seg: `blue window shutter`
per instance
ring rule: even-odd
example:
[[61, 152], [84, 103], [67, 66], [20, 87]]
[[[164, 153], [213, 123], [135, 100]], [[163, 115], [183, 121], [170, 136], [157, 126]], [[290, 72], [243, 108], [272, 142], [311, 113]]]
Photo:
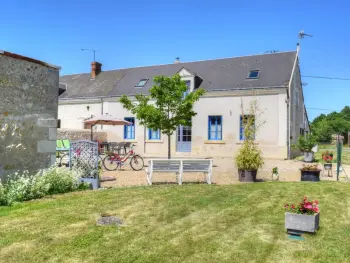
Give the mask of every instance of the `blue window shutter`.
[[241, 115], [240, 116], [240, 140], [243, 140], [243, 119]]
[[222, 136], [223, 124], [223, 120], [222, 116], [219, 116], [220, 120], [220, 127], [221, 125], [220, 133], [220, 137], [217, 139], [222, 140]]
[[211, 140], [211, 118], [212, 117], [208, 116], [208, 140]]

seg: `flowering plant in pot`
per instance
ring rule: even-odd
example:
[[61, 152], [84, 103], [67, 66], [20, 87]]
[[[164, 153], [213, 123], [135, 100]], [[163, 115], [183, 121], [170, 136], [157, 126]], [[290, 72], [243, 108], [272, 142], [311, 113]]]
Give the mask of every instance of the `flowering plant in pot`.
[[319, 227], [320, 214], [319, 209], [318, 202], [317, 200], [309, 201], [305, 195], [303, 199], [298, 205], [290, 204], [292, 205], [286, 204], [284, 207], [286, 212], [285, 215], [285, 227], [288, 232], [309, 232], [314, 233]]
[[314, 153], [312, 152], [312, 148], [317, 145], [317, 141], [316, 137], [311, 134], [307, 134], [299, 137], [296, 145], [299, 149], [304, 155], [304, 161], [307, 162], [312, 162], [314, 158]]
[[320, 181], [320, 176], [321, 168], [320, 170], [317, 164], [313, 164], [311, 165], [302, 165], [304, 166], [300, 169], [301, 173], [301, 181], [311, 181], [315, 182]]
[[322, 158], [324, 162], [323, 167], [324, 165], [324, 170], [328, 170], [328, 174], [330, 170], [332, 170], [333, 153], [327, 151], [322, 153]]

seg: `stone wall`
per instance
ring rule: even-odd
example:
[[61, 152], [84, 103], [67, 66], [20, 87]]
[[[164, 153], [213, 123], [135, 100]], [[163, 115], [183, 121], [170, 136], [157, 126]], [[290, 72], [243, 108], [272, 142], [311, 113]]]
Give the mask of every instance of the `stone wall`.
[[57, 122], [58, 96], [59, 76], [59, 68], [47, 64], [43, 62], [2, 51], [0, 51], [0, 88], [1, 92], [0, 103], [0, 179], [6, 179], [7, 175], [16, 171], [28, 170], [34, 172], [40, 169], [47, 168], [55, 162], [55, 157]]
[[[69, 139], [70, 141], [85, 140], [90, 140], [91, 138], [91, 131], [86, 129], [58, 129], [57, 132], [57, 139]], [[107, 141], [107, 133], [105, 132], [93, 132], [93, 139], [105, 142]]]

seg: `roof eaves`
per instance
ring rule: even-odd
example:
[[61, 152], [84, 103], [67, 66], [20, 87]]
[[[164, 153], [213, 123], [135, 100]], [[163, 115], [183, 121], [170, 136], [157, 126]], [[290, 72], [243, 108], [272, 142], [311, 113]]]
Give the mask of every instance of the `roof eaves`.
[[61, 69], [61, 67], [50, 64], [42, 61], [31, 58], [17, 54], [1, 50], [0, 51], [0, 55], [2, 55], [13, 58], [30, 62], [42, 65], [43, 66], [49, 67], [52, 68], [59, 70]]

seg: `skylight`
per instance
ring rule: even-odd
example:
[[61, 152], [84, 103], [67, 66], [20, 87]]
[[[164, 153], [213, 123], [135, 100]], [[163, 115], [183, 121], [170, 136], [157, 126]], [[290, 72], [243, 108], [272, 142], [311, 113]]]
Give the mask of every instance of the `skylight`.
[[137, 85], [135, 87], [141, 88], [139, 87], [145, 87], [143, 86], [147, 83], [148, 79], [141, 79]]
[[257, 79], [259, 75], [259, 70], [251, 70], [249, 73], [247, 78], [250, 79]]

